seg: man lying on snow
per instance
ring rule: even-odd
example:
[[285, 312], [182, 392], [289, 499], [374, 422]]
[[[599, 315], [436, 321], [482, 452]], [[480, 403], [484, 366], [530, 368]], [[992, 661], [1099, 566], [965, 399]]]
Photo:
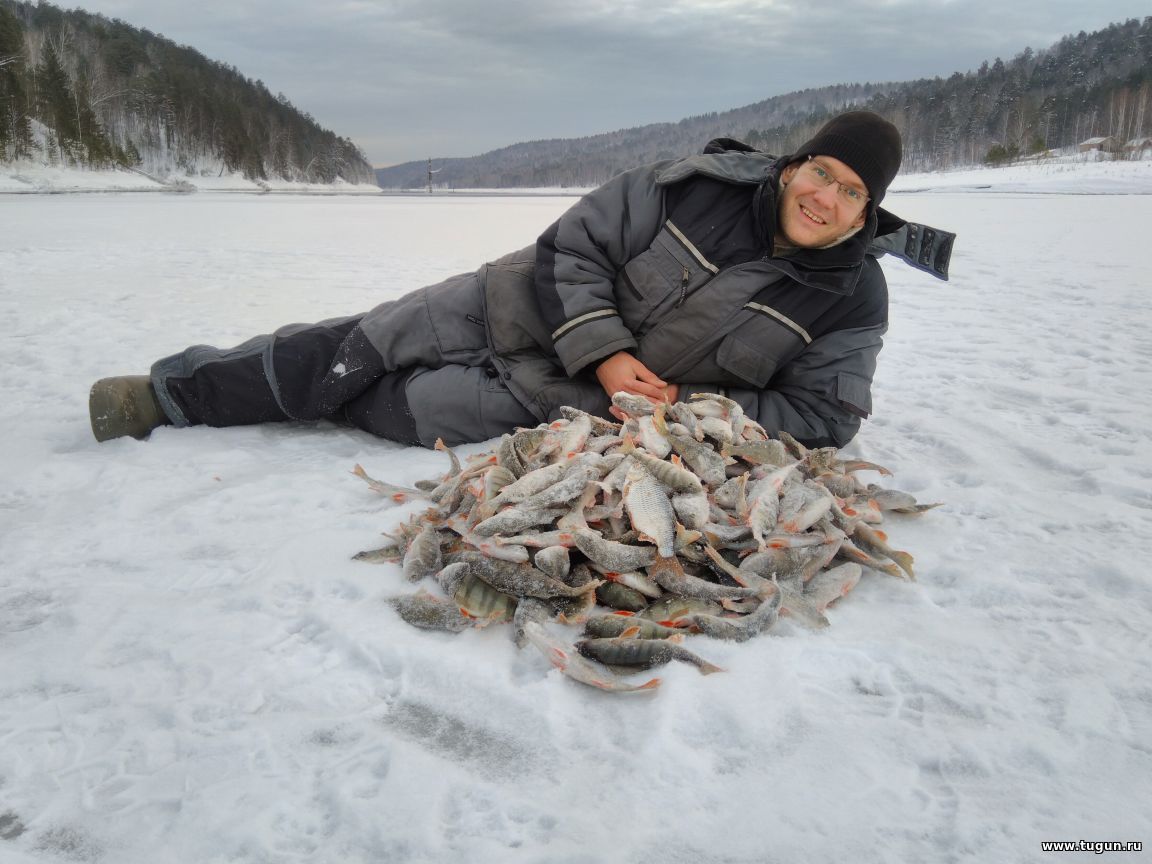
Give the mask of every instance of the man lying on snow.
[[611, 394], [622, 391], [671, 402], [697, 391], [724, 393], [770, 433], [786, 431], [808, 446], [845, 445], [871, 411], [870, 387], [887, 322], [887, 286], [876, 257], [888, 252], [944, 279], [953, 235], [901, 221], [877, 207], [900, 167], [901, 141], [895, 126], [868, 112], [848, 112], [833, 119], [795, 153], [779, 159], [725, 138], [711, 142], [702, 155], [651, 164], [623, 173], [586, 196], [550, 226], [534, 245], [467, 273], [384, 303], [364, 315], [282, 328], [226, 351], [199, 345], [154, 363], [150, 376], [107, 377], [94, 384], [89, 399], [95, 438], [143, 437], [161, 424], [227, 426], [276, 421], [332, 419], [405, 444], [476, 442], [556, 418], [565, 404], [607, 418]]

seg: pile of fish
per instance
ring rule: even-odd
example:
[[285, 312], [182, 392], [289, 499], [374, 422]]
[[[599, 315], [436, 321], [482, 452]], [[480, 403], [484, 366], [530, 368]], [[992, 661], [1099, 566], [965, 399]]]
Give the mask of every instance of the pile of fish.
[[[387, 546], [357, 554], [356, 560], [400, 563], [409, 582], [433, 581], [437, 588], [391, 599], [400, 617], [416, 626], [453, 632], [509, 621], [518, 646], [534, 645], [566, 675], [604, 690], [620, 691], [655, 688], [661, 679], [635, 683], [624, 675], [674, 660], [693, 664], [704, 674], [721, 670], [681, 645], [686, 633], [743, 642], [771, 628], [782, 613], [809, 627], [827, 627], [825, 608], [855, 587], [865, 568], [903, 579], [915, 579], [912, 555], [892, 548], [878, 525], [886, 511], [915, 514], [939, 505], [920, 505], [907, 493], [863, 484], [856, 473], [888, 470], [867, 462], [840, 459], [836, 448], [809, 449], [784, 432], [774, 440], [732, 400], [705, 392], [668, 406], [622, 392], [612, 398], [620, 424], [566, 407], [560, 420], [503, 436], [496, 450], [461, 460], [438, 441], [452, 463], [447, 475], [406, 489], [371, 478], [358, 464], [353, 471], [375, 491], [398, 503], [424, 498], [430, 506], [400, 526]], [[553, 622], [584, 627], [583, 637], [573, 645]]]

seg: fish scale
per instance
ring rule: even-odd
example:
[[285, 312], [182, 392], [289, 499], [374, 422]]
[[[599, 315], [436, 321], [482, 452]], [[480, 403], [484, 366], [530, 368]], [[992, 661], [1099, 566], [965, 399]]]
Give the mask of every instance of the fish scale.
[[676, 520], [674, 509], [670, 500], [654, 477], [637, 463], [630, 468], [623, 492], [624, 505], [633, 527], [655, 544], [661, 558], [674, 556], [674, 547]]

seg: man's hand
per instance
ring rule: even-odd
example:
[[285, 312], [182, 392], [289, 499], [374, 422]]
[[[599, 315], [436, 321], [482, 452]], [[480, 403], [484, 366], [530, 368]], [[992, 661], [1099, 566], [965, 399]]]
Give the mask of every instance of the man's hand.
[[626, 351], [620, 351], [600, 363], [596, 371], [597, 378], [606, 392], [610, 397], [617, 392], [622, 391], [643, 396], [655, 403], [675, 401], [678, 394], [678, 385], [666, 383], [647, 368], [642, 362]]
[[644, 396], [655, 402], [663, 401], [666, 383], [649, 370], [646, 366], [627, 351], [620, 351], [600, 363], [596, 371], [597, 378], [609, 396], [621, 391]]

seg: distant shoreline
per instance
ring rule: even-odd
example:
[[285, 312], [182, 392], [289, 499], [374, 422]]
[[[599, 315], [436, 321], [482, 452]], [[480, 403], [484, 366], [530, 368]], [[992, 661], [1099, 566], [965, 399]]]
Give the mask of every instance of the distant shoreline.
[[[447, 189], [438, 188], [386, 189], [367, 184], [296, 184], [283, 181], [250, 181], [239, 175], [203, 177], [177, 177], [161, 179], [129, 171], [92, 171], [26, 163], [0, 163], [0, 195], [120, 194], [142, 192], [152, 194], [186, 195], [201, 192], [251, 195], [354, 196], [401, 198], [576, 198], [588, 193], [591, 188], [567, 187]], [[1152, 160], [1085, 160], [1083, 155], [1017, 163], [998, 167], [973, 166], [941, 172], [899, 175], [887, 192], [891, 195], [953, 194], [1138, 195], [1152, 194]]]

